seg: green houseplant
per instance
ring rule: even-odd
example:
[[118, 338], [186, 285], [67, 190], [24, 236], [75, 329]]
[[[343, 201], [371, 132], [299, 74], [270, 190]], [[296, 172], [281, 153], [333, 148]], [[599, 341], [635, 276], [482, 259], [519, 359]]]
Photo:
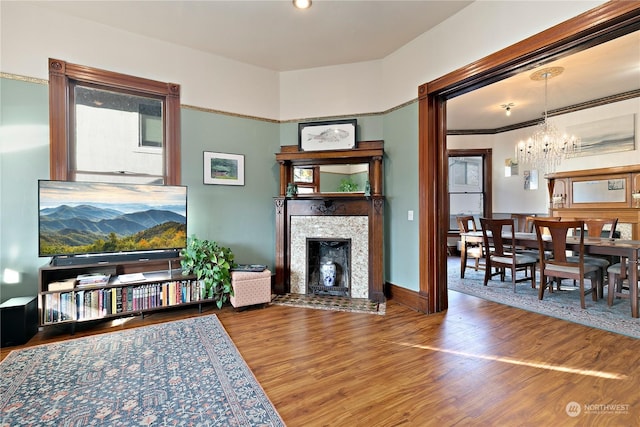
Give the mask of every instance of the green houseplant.
[[338, 189], [338, 192], [353, 192], [358, 191], [358, 185], [353, 179], [349, 177], [350, 178], [345, 178], [341, 179]]
[[233, 290], [231, 282], [231, 268], [235, 265], [233, 253], [230, 248], [220, 246], [216, 242], [191, 236], [188, 240], [187, 245], [181, 252], [181, 263], [182, 271], [184, 275], [194, 274], [198, 280], [202, 280], [204, 284], [204, 297], [214, 299], [219, 309], [229, 300], [229, 296], [233, 295]]

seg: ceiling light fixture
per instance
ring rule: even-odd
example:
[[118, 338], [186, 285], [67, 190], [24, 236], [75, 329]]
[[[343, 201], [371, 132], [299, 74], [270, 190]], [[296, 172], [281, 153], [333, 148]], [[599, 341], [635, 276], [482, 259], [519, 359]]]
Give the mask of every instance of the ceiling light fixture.
[[310, 0], [293, 0], [293, 6], [299, 9], [307, 9], [311, 7], [312, 1]]
[[519, 164], [527, 165], [532, 169], [536, 169], [544, 173], [554, 172], [557, 166], [566, 158], [574, 157], [581, 147], [581, 142], [579, 137], [560, 132], [557, 127], [550, 122], [548, 118], [547, 103], [547, 92], [548, 80], [561, 74], [565, 69], [561, 67], [550, 67], [535, 72], [529, 77], [533, 80], [538, 81], [545, 79], [545, 100], [543, 121], [538, 124], [536, 130], [533, 135], [526, 140], [521, 140], [516, 146], [515, 151], [516, 157]]
[[502, 104], [500, 107], [506, 110], [505, 111], [506, 116], [510, 116], [511, 114], [511, 109], [516, 105], [513, 103], [510, 103], [506, 104]]

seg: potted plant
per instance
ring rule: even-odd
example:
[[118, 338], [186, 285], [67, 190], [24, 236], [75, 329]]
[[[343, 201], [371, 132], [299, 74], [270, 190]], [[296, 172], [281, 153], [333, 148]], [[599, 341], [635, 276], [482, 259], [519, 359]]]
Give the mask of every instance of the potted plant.
[[204, 283], [204, 297], [214, 299], [219, 309], [229, 300], [229, 296], [233, 295], [233, 290], [231, 282], [231, 268], [235, 265], [234, 261], [234, 256], [230, 248], [220, 246], [216, 242], [192, 236], [188, 238], [187, 246], [180, 251], [182, 271], [184, 275], [194, 274], [196, 278]]
[[341, 179], [338, 189], [338, 192], [354, 192], [358, 191], [359, 187], [357, 183], [351, 178], [349, 177], [350, 178], [345, 178]]

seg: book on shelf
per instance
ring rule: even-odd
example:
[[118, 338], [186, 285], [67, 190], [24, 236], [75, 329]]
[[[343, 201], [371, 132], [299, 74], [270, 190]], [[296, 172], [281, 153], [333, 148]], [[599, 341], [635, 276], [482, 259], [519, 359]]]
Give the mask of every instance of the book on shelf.
[[98, 273], [88, 273], [86, 274], [81, 274], [77, 276], [77, 287], [102, 286], [107, 285], [111, 276], [110, 274]]
[[48, 283], [48, 291], [58, 291], [73, 290], [76, 284], [76, 279], [68, 279], [64, 280], [56, 281]]

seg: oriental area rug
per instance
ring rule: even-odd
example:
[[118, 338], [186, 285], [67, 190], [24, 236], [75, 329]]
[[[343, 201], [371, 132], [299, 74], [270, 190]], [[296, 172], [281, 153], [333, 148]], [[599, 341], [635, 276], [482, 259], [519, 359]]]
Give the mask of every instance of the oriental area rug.
[[165, 426], [285, 426], [282, 420], [215, 315], [211, 315], [74, 339], [13, 351], [0, 364], [0, 425], [7, 426]]
[[386, 310], [386, 303], [379, 303], [368, 299], [329, 295], [312, 295], [288, 293], [288, 294], [274, 296], [271, 303], [275, 305], [279, 305], [302, 308], [306, 308], [335, 311], [384, 315]]
[[[570, 280], [564, 280], [560, 291], [554, 290], [553, 294], [546, 291], [542, 300], [538, 300], [538, 289], [532, 289], [530, 282], [517, 283], [515, 293], [508, 271], [504, 282], [500, 282], [498, 275], [489, 281], [487, 286], [483, 286], [484, 270], [475, 271], [471, 268], [467, 267], [464, 280], [460, 278], [460, 259], [456, 257], [449, 257], [448, 264], [448, 289], [503, 304], [596, 328], [640, 339], [640, 319], [631, 317], [630, 299], [616, 299], [610, 308], [607, 303], [607, 286], [604, 290], [605, 298], [594, 302], [590, 294], [585, 297], [586, 309], [581, 309], [579, 290]], [[540, 280], [539, 272], [536, 270], [536, 281]], [[585, 287], [590, 288], [588, 280]]]

